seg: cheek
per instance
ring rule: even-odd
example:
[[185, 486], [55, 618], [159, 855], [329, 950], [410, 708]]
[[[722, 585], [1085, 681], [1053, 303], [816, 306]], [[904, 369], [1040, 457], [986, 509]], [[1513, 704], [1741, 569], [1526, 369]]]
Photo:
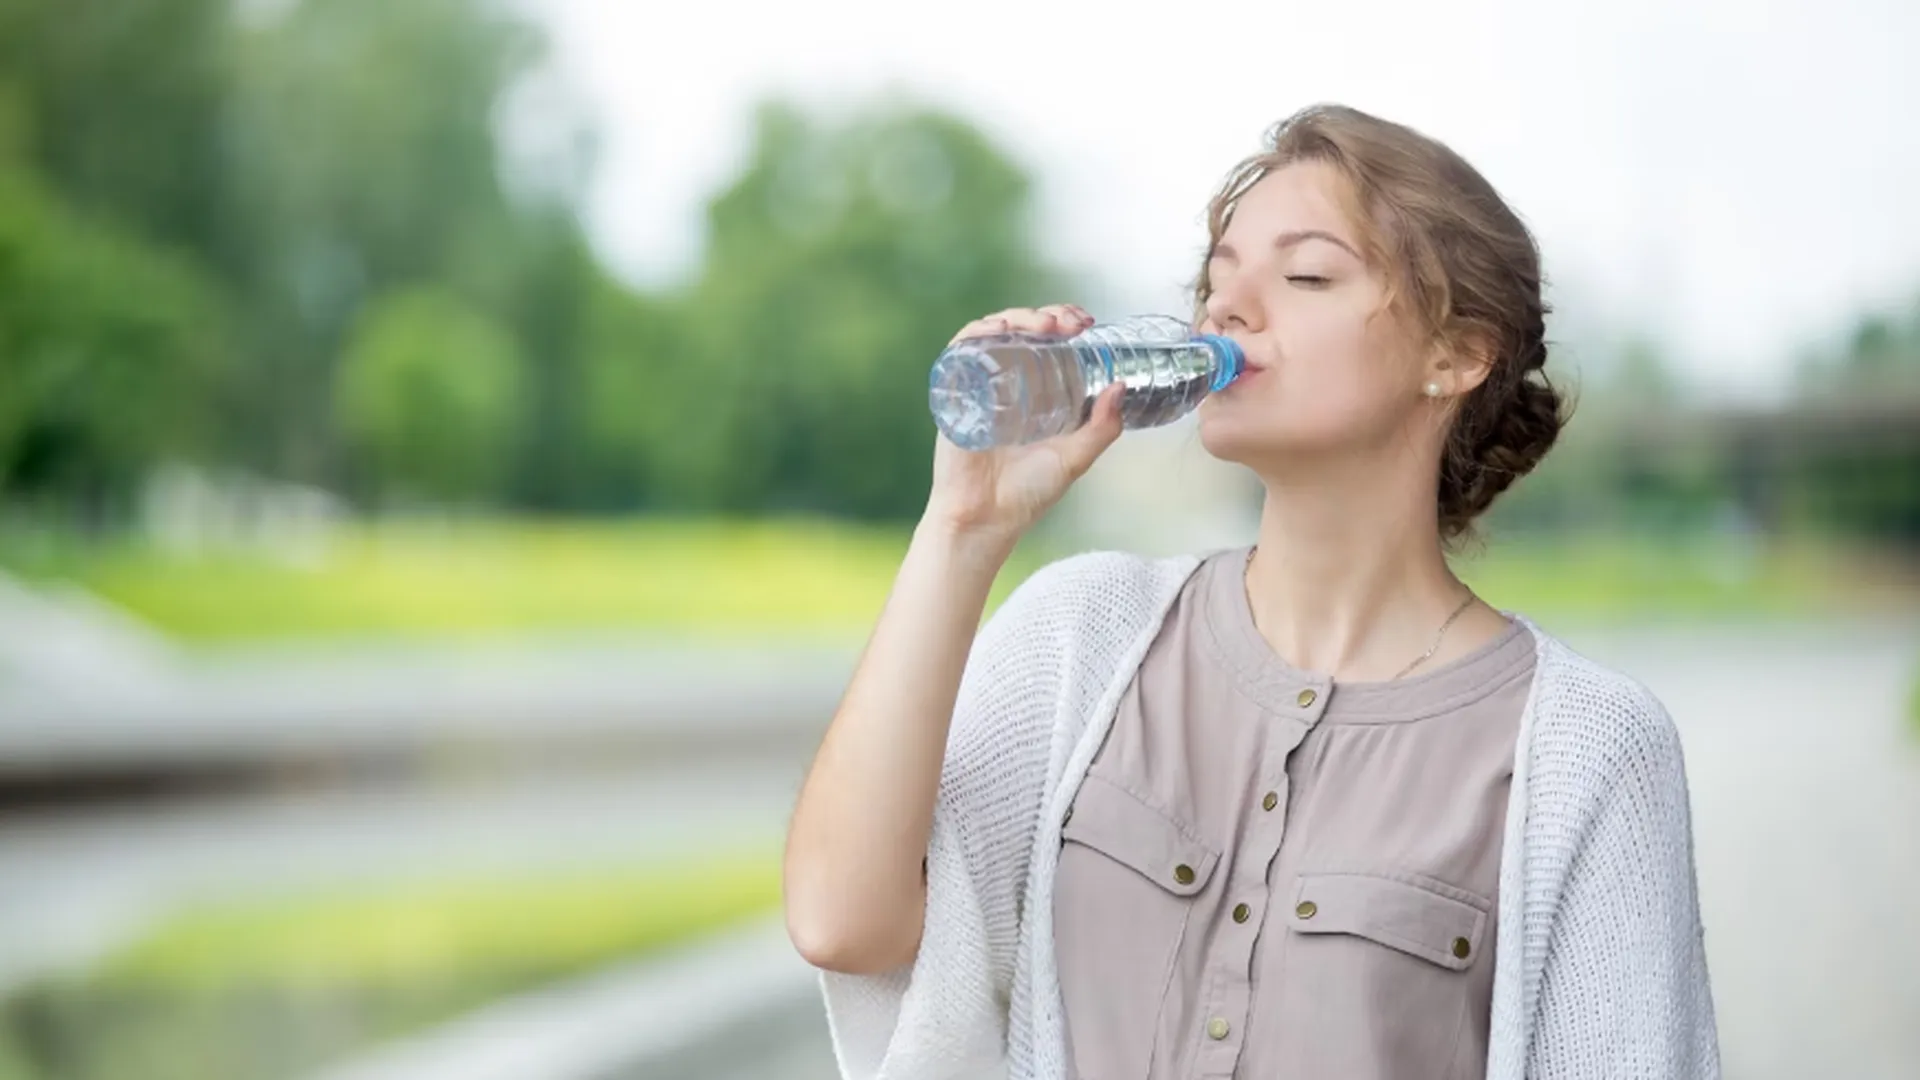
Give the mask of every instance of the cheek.
[[1203, 403], [1200, 415], [1202, 443], [1217, 456], [1236, 459], [1284, 446], [1303, 452], [1377, 443], [1400, 424], [1408, 404], [1398, 345], [1382, 322], [1355, 315], [1309, 317], [1302, 312], [1274, 329], [1278, 361], [1258, 378], [1228, 393], [1225, 400]]
[[1354, 313], [1327, 313], [1318, 317], [1301, 317], [1282, 330], [1280, 380], [1292, 394], [1305, 395], [1314, 400], [1319, 411], [1346, 412], [1390, 394], [1392, 364], [1375, 329], [1377, 325]]

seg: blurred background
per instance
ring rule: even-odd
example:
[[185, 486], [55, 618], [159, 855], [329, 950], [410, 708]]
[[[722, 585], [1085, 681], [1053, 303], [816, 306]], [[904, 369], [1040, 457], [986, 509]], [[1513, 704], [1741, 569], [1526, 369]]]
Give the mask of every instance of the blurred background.
[[[991, 0], [909, 15], [877, 0], [679, 5], [583, 0], [0, 0], [0, 1080], [824, 1078], [834, 1074], [812, 981], [778, 930], [778, 844], [794, 792], [924, 501], [932, 444], [925, 371], [956, 326], [999, 307], [1073, 300], [1103, 316], [1184, 311], [1212, 187], [1276, 119], [1311, 101], [1340, 100], [1423, 128], [1472, 159], [1537, 228], [1553, 287], [1553, 374], [1578, 394], [1577, 418], [1544, 466], [1503, 499], [1459, 569], [1482, 593], [1651, 685], [1675, 715], [1688, 753], [1703, 903], [1729, 1077], [1920, 1077], [1920, 199], [1920, 10], [1904, 0], [1777, 0], [1771, 4], [1208, 3], [1130, 20], [1096, 4]], [[1251, 538], [1259, 491], [1201, 451], [1190, 423], [1127, 436], [1018, 552], [995, 597], [1047, 560], [1091, 547], [1194, 552]]]

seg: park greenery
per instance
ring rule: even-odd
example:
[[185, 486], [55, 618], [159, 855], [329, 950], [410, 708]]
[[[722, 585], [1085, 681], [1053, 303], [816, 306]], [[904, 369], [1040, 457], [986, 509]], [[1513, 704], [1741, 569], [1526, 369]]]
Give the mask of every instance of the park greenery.
[[[923, 502], [933, 439], [924, 401], [925, 367], [955, 326], [1000, 306], [1088, 296], [1099, 284], [1056, 264], [1035, 218], [1036, 181], [1026, 166], [965, 117], [896, 94], [829, 111], [769, 99], [754, 114], [744, 158], [705, 203], [700, 261], [676, 284], [642, 289], [617, 278], [597, 256], [581, 221], [598, 139], [593, 118], [572, 102], [540, 30], [510, 6], [474, 1], [0, 0], [0, 503], [6, 518], [91, 544], [138, 531], [142, 492], [156, 468], [179, 465], [329, 492], [359, 517], [454, 511], [504, 517], [813, 517], [900, 524]], [[1592, 441], [1513, 494], [1515, 520], [1576, 529], [1595, 505], [1617, 526], [1718, 521], [1733, 481], [1712, 460], [1620, 454], [1608, 421], [1687, 407], [1686, 383], [1657, 345], [1627, 333], [1570, 344]], [[1920, 390], [1920, 310], [1875, 314], [1807, 351], [1803, 394], [1899, 395]], [[1814, 518], [1912, 544], [1920, 532], [1920, 469], [1909, 459], [1872, 514], [1812, 506]]]
[[221, 0], [0, 0], [0, 491], [16, 516], [37, 512], [99, 534], [130, 525], [145, 472], [161, 461], [231, 468], [339, 493], [368, 514], [449, 505], [522, 513], [801, 511], [874, 520], [900, 518], [923, 496], [932, 447], [924, 403], [925, 366], [952, 328], [983, 311], [1072, 291], [1043, 258], [1028, 219], [1034, 184], [1023, 167], [965, 119], [903, 101], [821, 117], [772, 100], [755, 114], [746, 162], [706, 205], [704, 263], [680, 286], [647, 293], [617, 281], [592, 251], [579, 216], [594, 145], [591, 125], [561, 96], [529, 93], [555, 76], [538, 32], [502, 5], [446, 0], [234, 4]]

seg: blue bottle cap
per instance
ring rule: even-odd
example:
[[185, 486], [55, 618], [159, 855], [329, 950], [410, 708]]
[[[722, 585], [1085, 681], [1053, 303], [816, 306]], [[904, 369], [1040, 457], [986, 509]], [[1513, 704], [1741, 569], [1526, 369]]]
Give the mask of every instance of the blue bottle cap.
[[1244, 352], [1238, 344], [1231, 339], [1221, 335], [1203, 334], [1196, 339], [1207, 345], [1214, 355], [1216, 361], [1213, 380], [1208, 392], [1216, 392], [1223, 389], [1241, 374], [1245, 366]]

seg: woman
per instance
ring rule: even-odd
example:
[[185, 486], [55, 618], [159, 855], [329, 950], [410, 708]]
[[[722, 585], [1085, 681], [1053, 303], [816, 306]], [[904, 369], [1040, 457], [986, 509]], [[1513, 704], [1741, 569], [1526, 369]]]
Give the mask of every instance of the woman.
[[[1686, 778], [1676, 732], [1658, 700], [1629, 679], [1583, 659], [1526, 619], [1488, 607], [1452, 574], [1445, 555], [1500, 492], [1540, 461], [1563, 423], [1562, 400], [1547, 382], [1538, 250], [1525, 227], [1476, 171], [1437, 141], [1351, 109], [1320, 106], [1277, 124], [1265, 150], [1234, 169], [1211, 205], [1209, 255], [1197, 282], [1197, 320], [1245, 348], [1248, 372], [1200, 408], [1199, 435], [1210, 454], [1254, 470], [1267, 491], [1256, 544], [1195, 559], [1086, 554], [1041, 569], [975, 634], [990, 584], [1019, 537], [1120, 433], [1118, 388], [1104, 394], [1081, 430], [1027, 447], [971, 454], [940, 441], [929, 502], [887, 604], [806, 780], [791, 825], [785, 866], [787, 925], [799, 951], [820, 969], [842, 1073], [905, 1080], [970, 1075], [1004, 1061], [1016, 1079], [1707, 1077], [1718, 1075], [1717, 1039], [1698, 918]], [[1090, 318], [1067, 305], [999, 313], [960, 332], [1076, 332]]]

